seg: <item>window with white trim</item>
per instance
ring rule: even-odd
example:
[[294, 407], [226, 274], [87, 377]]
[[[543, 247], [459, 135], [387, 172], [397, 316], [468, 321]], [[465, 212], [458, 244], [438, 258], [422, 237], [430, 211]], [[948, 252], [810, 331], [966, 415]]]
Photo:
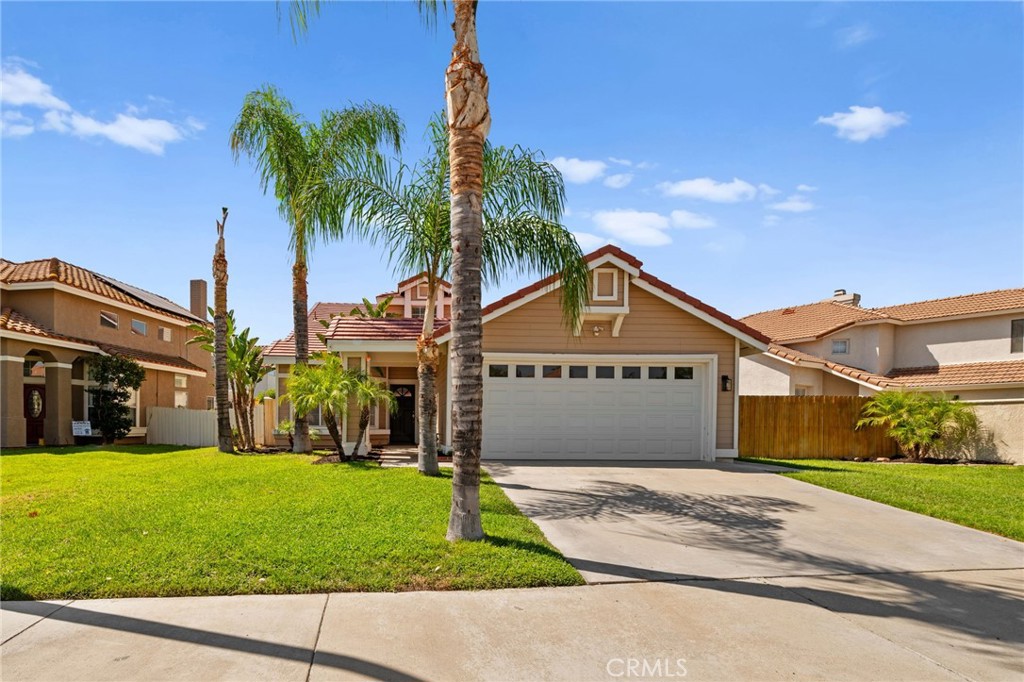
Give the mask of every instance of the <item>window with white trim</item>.
[[188, 379], [187, 375], [181, 374], [174, 374], [174, 385], [175, 389], [174, 396], [174, 408], [188, 408]]
[[99, 323], [101, 327], [105, 327], [115, 329], [119, 329], [119, 319], [117, 314], [115, 313], [105, 311], [101, 311], [100, 316]]
[[429, 287], [426, 283], [422, 283], [417, 285], [416, 290], [416, 298], [420, 300], [424, 300], [428, 298], [429, 291]]
[[832, 342], [832, 355], [844, 355], [849, 354], [849, 348], [850, 344], [849, 339], [834, 339]]
[[126, 405], [131, 413], [132, 423], [132, 427], [140, 427], [139, 412], [139, 397], [138, 390], [133, 389]]
[[595, 269], [593, 277], [593, 300], [598, 301], [612, 301], [618, 299], [618, 269]]
[[411, 307], [411, 314], [412, 318], [421, 319], [425, 317], [426, 310], [426, 306], [415, 306], [415, 305]]
[[171, 328], [167, 327], [158, 327], [158, 337], [161, 341], [168, 342], [172, 342], [172, 332]]

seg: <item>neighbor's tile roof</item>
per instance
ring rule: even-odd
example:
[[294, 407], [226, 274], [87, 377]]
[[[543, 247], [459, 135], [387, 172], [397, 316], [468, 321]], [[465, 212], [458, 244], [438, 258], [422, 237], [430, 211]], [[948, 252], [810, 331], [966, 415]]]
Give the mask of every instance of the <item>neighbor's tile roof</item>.
[[51, 258], [17, 263], [0, 258], [0, 282], [11, 284], [35, 282], [54, 282], [64, 284], [126, 304], [154, 312], [167, 314], [193, 322], [202, 320], [187, 309], [165, 298], [92, 271], [55, 258]]
[[[735, 319], [674, 287], [648, 273], [641, 271], [639, 275], [640, 279], [706, 313], [737, 330], [768, 344], [768, 337], [755, 328]], [[540, 280], [484, 307], [481, 314], [485, 316], [554, 283], [560, 275], [554, 274]], [[613, 255], [637, 269], [642, 269], [643, 262], [614, 245], [607, 245], [585, 256], [587, 263], [606, 255]], [[435, 330], [435, 338], [450, 332], [450, 325], [446, 324]]]
[[313, 322], [321, 319], [328, 320], [333, 316], [342, 314], [347, 316], [355, 309], [363, 310], [365, 305], [361, 302], [356, 303], [340, 302], [317, 302], [310, 311], [308, 316], [310, 321], [311, 327]]
[[1015, 288], [971, 294], [877, 308], [875, 310], [890, 317], [906, 321], [994, 312], [1024, 308], [1024, 288]]
[[926, 367], [900, 368], [892, 370], [888, 376], [909, 387], [921, 387], [1016, 383], [1024, 383], [1024, 360], [970, 363]]
[[[423, 328], [423, 320], [416, 318], [378, 318], [338, 317], [333, 320], [327, 334], [328, 338], [332, 340], [417, 340]], [[438, 324], [446, 324], [445, 320], [439, 320]]]
[[994, 312], [1024, 308], [1024, 288], [986, 292], [877, 308], [865, 308], [829, 300], [757, 313], [743, 318], [744, 322], [758, 329], [777, 342], [784, 343], [806, 338], [819, 338], [856, 323], [875, 320], [913, 321]]
[[204, 369], [183, 358], [154, 353], [116, 345], [97, 342], [59, 334], [50, 330], [26, 316], [10, 308], [4, 308], [0, 314], [0, 329], [38, 336], [44, 338], [73, 342], [91, 346], [108, 354], [124, 356], [143, 362], [165, 365], [170, 367], [187, 369], [205, 372]]
[[834, 372], [850, 378], [864, 382], [882, 389], [891, 388], [899, 388], [904, 385], [901, 381], [871, 373], [857, 368], [823, 359], [813, 355], [782, 346], [772, 344], [769, 348], [769, 353], [797, 364], [815, 364], [823, 366]]
[[[294, 332], [290, 332], [285, 338], [277, 340], [266, 346], [263, 352], [263, 357], [273, 356], [294, 357], [296, 352], [294, 340]], [[328, 330], [324, 328], [315, 321], [309, 325], [308, 344], [308, 354], [313, 354], [326, 351], [327, 349], [325, 345], [316, 334], [326, 334]]]
[[861, 321], [883, 319], [887, 316], [865, 308], [827, 300], [814, 303], [767, 311], [741, 318], [743, 322], [759, 330], [774, 341], [784, 343], [798, 339], [819, 337]]

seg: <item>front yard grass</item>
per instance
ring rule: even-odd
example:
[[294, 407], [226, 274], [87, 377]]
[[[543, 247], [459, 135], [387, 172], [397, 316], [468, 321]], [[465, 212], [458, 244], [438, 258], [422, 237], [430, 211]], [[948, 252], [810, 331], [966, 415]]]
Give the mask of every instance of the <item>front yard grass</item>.
[[421, 477], [414, 468], [381, 468], [372, 462], [311, 466], [312, 457], [292, 455], [230, 456], [211, 449], [179, 449], [157, 446], [83, 448], [6, 454], [0, 458], [0, 591], [2, 599], [82, 598], [345, 591], [395, 591], [419, 589], [471, 589], [583, 584], [581, 576], [489, 479], [481, 486], [481, 506], [487, 541], [450, 544], [444, 539], [450, 503], [450, 472], [440, 478]]
[[1024, 468], [1012, 466], [972, 466], [899, 463], [861, 463], [833, 460], [788, 460], [750, 459], [749, 461], [792, 467], [797, 470], [783, 475], [817, 485], [1014, 539], [1024, 542]]

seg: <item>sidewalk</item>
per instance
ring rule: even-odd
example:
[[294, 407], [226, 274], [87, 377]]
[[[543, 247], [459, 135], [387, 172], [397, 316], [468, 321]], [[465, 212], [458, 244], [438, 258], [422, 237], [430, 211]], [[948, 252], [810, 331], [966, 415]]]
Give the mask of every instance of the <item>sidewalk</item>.
[[[406, 680], [594, 680], [644, 677], [704, 680], [884, 679], [888, 680], [1019, 679], [1022, 673], [1024, 574], [1016, 569], [898, 575], [875, 581], [868, 576], [845, 576], [620, 584], [578, 587], [476, 592], [251, 596], [4, 603], [2, 614], [2, 680], [312, 680], [347, 679]], [[937, 584], [963, 586], [963, 592], [933, 593]], [[901, 603], [920, 605], [923, 590], [932, 608], [900, 609]]]

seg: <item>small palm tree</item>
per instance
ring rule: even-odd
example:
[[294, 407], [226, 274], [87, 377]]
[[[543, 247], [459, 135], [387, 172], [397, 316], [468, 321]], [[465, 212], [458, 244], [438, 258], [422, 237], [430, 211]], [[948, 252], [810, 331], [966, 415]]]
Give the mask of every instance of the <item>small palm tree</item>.
[[349, 316], [366, 318], [380, 319], [398, 317], [395, 313], [387, 312], [395, 296], [388, 296], [378, 303], [373, 303], [367, 298], [362, 298], [363, 306], [354, 308], [349, 312]]
[[359, 448], [363, 442], [370, 421], [371, 411], [381, 405], [386, 406], [390, 412], [394, 413], [397, 409], [397, 400], [391, 390], [387, 386], [372, 378], [364, 372], [350, 371], [352, 392], [359, 410], [358, 433], [354, 454], [358, 454]]
[[316, 357], [320, 364], [296, 365], [288, 381], [288, 392], [286, 398], [292, 402], [296, 416], [305, 416], [319, 408], [324, 422], [341, 458], [347, 458], [339, 426], [340, 418], [346, 414], [350, 395], [354, 392], [355, 388], [352, 373], [345, 369], [339, 356], [329, 353], [320, 353]]
[[[289, 224], [293, 259], [292, 275], [295, 366], [305, 365], [308, 359], [307, 276], [308, 256], [316, 241], [338, 239], [343, 236], [342, 219], [347, 209], [338, 193], [318, 190], [326, 188], [342, 167], [357, 157], [375, 157], [383, 145], [399, 150], [403, 124], [392, 108], [370, 104], [323, 112], [318, 123], [305, 121], [272, 85], [248, 93], [231, 133], [230, 143], [236, 162], [243, 153], [251, 159], [259, 174], [261, 187], [265, 193], [272, 185], [281, 217]], [[306, 419], [298, 415], [295, 420], [294, 452], [308, 452], [312, 449]]]
[[[388, 249], [391, 262], [402, 274], [425, 272], [427, 295], [422, 331], [417, 346], [418, 373], [419, 471], [429, 475], [437, 475], [437, 377], [439, 354], [434, 337], [434, 313], [441, 281], [449, 276], [452, 266], [451, 195], [447, 130], [442, 115], [429, 122], [430, 152], [413, 168], [400, 164], [396, 169], [376, 160], [356, 171], [350, 170], [341, 180], [354, 229]], [[588, 299], [589, 270], [573, 234], [559, 223], [564, 203], [564, 187], [559, 171], [527, 148], [485, 145], [483, 164], [483, 275], [490, 284], [497, 284], [508, 271], [545, 276], [560, 272], [562, 313], [569, 327], [573, 329]]]
[[978, 432], [979, 422], [972, 406], [956, 401], [950, 400], [943, 395], [936, 396], [912, 391], [883, 391], [872, 397], [862, 408], [862, 417], [856, 426], [878, 426], [886, 428], [886, 433], [896, 441], [904, 455], [917, 459], [928, 457], [946, 440], [964, 441], [972, 437]]

